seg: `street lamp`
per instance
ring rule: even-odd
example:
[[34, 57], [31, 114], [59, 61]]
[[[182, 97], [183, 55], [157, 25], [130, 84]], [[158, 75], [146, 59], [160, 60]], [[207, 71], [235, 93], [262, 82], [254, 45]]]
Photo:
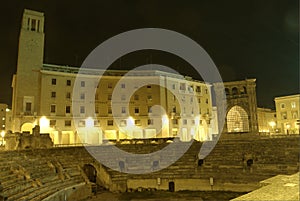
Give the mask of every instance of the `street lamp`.
[[2, 145], [4, 145], [4, 141], [5, 131], [2, 131], [1, 133], [2, 141]]
[[[270, 125], [272, 129], [270, 130], [274, 132], [274, 126], [277, 124], [273, 121], [270, 121], [269, 124]], [[270, 131], [270, 133], [271, 133], [271, 132]]]

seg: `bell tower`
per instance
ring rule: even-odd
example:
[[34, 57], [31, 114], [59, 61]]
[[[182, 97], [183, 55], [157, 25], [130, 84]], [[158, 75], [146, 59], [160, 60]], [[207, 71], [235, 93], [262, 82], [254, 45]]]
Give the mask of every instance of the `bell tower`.
[[13, 100], [12, 104], [13, 108], [13, 117], [15, 125], [14, 131], [19, 131], [21, 127], [24, 122], [30, 122], [37, 116], [39, 112], [40, 92], [40, 71], [42, 67], [43, 63], [44, 49], [44, 13], [39, 12], [25, 9], [23, 14], [19, 38], [18, 56], [17, 67], [17, 72], [14, 76], [12, 85], [13, 89]]

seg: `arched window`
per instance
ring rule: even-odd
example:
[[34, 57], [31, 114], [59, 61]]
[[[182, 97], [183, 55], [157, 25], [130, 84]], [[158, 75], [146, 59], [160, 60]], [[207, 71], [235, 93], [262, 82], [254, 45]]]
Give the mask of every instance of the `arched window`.
[[228, 88], [225, 88], [225, 94], [227, 95], [231, 94], [230, 93]]
[[227, 128], [228, 132], [249, 132], [249, 121], [247, 112], [241, 107], [239, 106], [233, 106], [229, 111], [227, 115]]
[[232, 90], [232, 95], [238, 95], [238, 89], [235, 87], [233, 87]]

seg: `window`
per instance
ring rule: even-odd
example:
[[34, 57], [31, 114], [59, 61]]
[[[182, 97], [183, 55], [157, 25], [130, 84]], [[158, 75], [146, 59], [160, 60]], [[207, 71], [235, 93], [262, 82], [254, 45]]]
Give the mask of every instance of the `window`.
[[85, 87], [85, 81], [81, 81], [81, 87]]
[[172, 123], [173, 125], [177, 125], [178, 123], [178, 119], [172, 119]]
[[83, 93], [80, 94], [80, 99], [83, 100], [85, 99], [85, 94]]
[[184, 83], [180, 83], [180, 90], [186, 91], [184, 90], [186, 90], [186, 84]]
[[86, 124], [84, 120], [81, 120], [78, 122], [78, 126], [81, 127], [85, 127]]
[[94, 126], [96, 127], [100, 127], [100, 120], [94, 120]]
[[56, 92], [51, 92], [51, 98], [55, 98], [56, 96]]
[[153, 124], [153, 119], [148, 119], [148, 125], [153, 125], [154, 123]]
[[70, 106], [66, 106], [66, 111], [65, 109], [66, 113], [66, 114], [70, 114], [71, 112], [71, 107]]
[[147, 85], [147, 88], [150, 89], [153, 87], [151, 85]]
[[71, 80], [67, 80], [66, 83], [67, 86], [71, 86]]
[[121, 109], [121, 113], [124, 114], [126, 113], [126, 107], [122, 107]]
[[112, 96], [113, 95], [109, 94], [107, 100], [112, 100]]
[[148, 106], [148, 113], [152, 113], [152, 106]]
[[287, 119], [287, 113], [285, 112], [281, 114], [282, 118], [283, 119]]
[[196, 92], [200, 93], [201, 91], [201, 87], [200, 86], [196, 86]]
[[112, 113], [112, 108], [110, 107], [108, 107], [108, 114], [111, 115]]
[[152, 101], [152, 96], [150, 95], [147, 96], [148, 101]]
[[188, 90], [191, 94], [194, 90], [194, 89], [192, 85], [191, 85], [189, 87], [188, 85]]
[[227, 88], [225, 88], [225, 93], [226, 95], [230, 95], [229, 89]]
[[67, 127], [71, 126], [71, 120], [65, 120], [65, 126]]
[[183, 119], [183, 125], [186, 125], [187, 123], [187, 119]]
[[292, 115], [293, 119], [297, 119], [298, 118], [298, 114], [297, 111], [293, 112]]
[[208, 94], [208, 89], [205, 89], [205, 94]]
[[120, 126], [123, 127], [127, 125], [127, 121], [125, 120], [121, 120], [120, 122]]
[[139, 100], [139, 95], [134, 95], [134, 100]]
[[233, 87], [232, 90], [232, 95], [238, 95], [238, 89], [235, 87]]
[[172, 84], [172, 89], [175, 90], [176, 89], [176, 85], [174, 84]]
[[25, 111], [27, 112], [31, 112], [31, 108], [32, 104], [31, 102], [26, 102], [26, 106]]
[[206, 104], [210, 103], [209, 102], [207, 98], [206, 100]]
[[176, 113], [176, 106], [173, 106], [172, 108], [172, 112], [175, 113]]
[[125, 95], [121, 95], [121, 100], [126, 100], [126, 96]]
[[51, 82], [53, 84], [51, 85], [56, 85], [56, 79], [54, 77]]
[[108, 88], [111, 89], [112, 87], [112, 83], [108, 83]]
[[139, 114], [139, 108], [137, 107], [135, 107], [134, 112], [135, 114]]
[[201, 103], [201, 99], [199, 97], [198, 99], [198, 103]]
[[49, 122], [50, 126], [51, 127], [57, 126], [56, 125], [56, 120], [50, 120], [50, 124]]
[[66, 94], [66, 99], [70, 99], [71, 98], [71, 94], [72, 93], [68, 92]]
[[31, 31], [35, 31], [36, 29], [36, 21], [37, 20], [33, 19], [31, 21]]
[[99, 107], [97, 106], [95, 106], [95, 113], [98, 114], [99, 112]]
[[126, 89], [124, 88], [126, 87], [124, 83], [122, 83], [121, 86], [122, 89]]
[[141, 120], [135, 120], [135, 125], [137, 126], [141, 126]]
[[51, 105], [50, 107], [50, 111], [51, 113], [55, 113], [56, 111], [56, 105]]
[[84, 106], [80, 106], [80, 112], [81, 114], [85, 113], [85, 107]]
[[113, 126], [114, 124], [113, 120], [107, 120], [107, 125], [109, 126]]
[[283, 109], [285, 108], [285, 104], [283, 103], [282, 102], [280, 106], [282, 110]]
[[296, 102], [291, 102], [291, 108], [296, 108]]

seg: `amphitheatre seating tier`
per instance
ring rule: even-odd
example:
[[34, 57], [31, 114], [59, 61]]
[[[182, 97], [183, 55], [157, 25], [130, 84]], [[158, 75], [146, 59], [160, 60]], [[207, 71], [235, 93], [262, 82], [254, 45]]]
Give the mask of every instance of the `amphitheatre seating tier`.
[[[223, 138], [214, 146], [215, 142], [206, 142], [205, 147], [202, 147], [203, 143], [197, 142], [193, 142], [186, 152], [172, 165], [167, 167], [166, 158], [162, 156], [158, 157], [150, 154], [154, 152], [160, 150], [169, 145], [166, 141], [162, 141], [161, 144], [152, 144], [145, 140], [145, 143], [141, 140], [134, 144], [128, 144], [116, 143], [117, 147], [127, 152], [139, 154], [149, 154], [140, 161], [135, 158], [112, 158], [113, 153], [111, 153], [110, 145], [97, 146], [92, 149], [95, 156], [100, 155], [107, 157], [111, 161], [112, 169], [99, 164], [84, 147], [62, 147], [46, 149], [11, 151], [0, 152], [0, 176], [1, 188], [0, 195], [8, 198], [8, 200], [40, 200], [56, 192], [60, 189], [81, 183], [86, 181], [82, 173], [82, 167], [86, 164], [91, 164], [103, 167], [108, 174], [112, 183], [125, 183], [129, 179], [154, 179], [158, 178], [175, 179], [193, 178], [194, 179], [208, 179], [212, 176], [216, 182], [226, 182], [237, 183], [258, 182], [267, 178], [280, 174], [293, 174], [299, 170], [299, 150], [300, 144], [299, 137], [292, 137], [270, 138], [254, 136], [239, 138], [234, 137], [228, 138]], [[123, 161], [125, 170], [138, 171], [142, 172], [151, 170], [151, 172], [146, 174], [129, 174], [120, 172], [121, 168], [117, 162]], [[167, 156], [174, 156], [183, 147], [172, 147], [165, 151]], [[201, 149], [201, 154], [205, 158], [199, 158], [199, 152]], [[178, 146], [186, 146], [184, 143]], [[210, 153], [210, 147], [214, 147]], [[160, 170], [160, 167], [166, 167]]]

